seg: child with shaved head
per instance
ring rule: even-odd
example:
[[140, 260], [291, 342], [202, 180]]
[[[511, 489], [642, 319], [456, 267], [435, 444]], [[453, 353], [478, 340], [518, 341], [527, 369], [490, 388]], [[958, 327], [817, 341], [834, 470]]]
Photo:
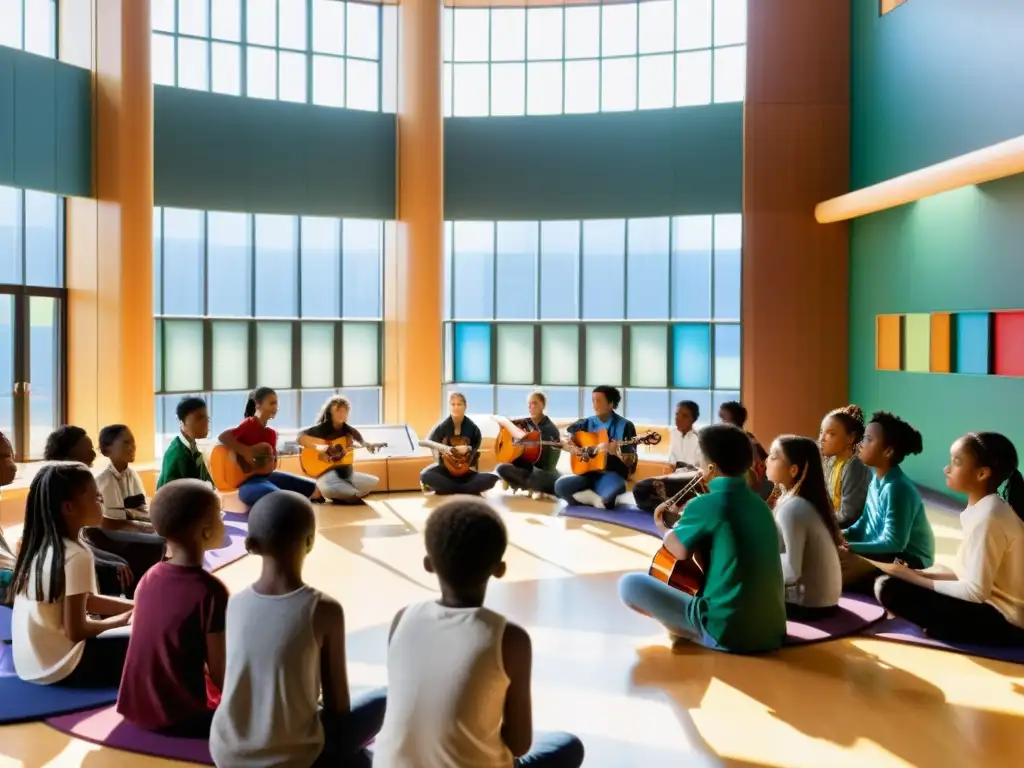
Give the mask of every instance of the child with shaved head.
[[146, 729], [183, 736], [205, 737], [209, 732], [212, 713], [224, 676], [225, 654], [225, 617], [228, 595], [225, 585], [203, 569], [204, 552], [223, 546], [225, 532], [219, 496], [210, 485], [194, 478], [170, 481], [156, 492], [150, 506], [150, 518], [155, 531], [166, 539], [171, 557], [149, 569], [137, 587], [131, 636], [116, 709], [127, 721]]
[[248, 552], [262, 558], [262, 574], [254, 584], [230, 598], [227, 614], [227, 668], [222, 702], [213, 719], [209, 749], [217, 765], [288, 766], [292, 768], [348, 764], [357, 756], [368, 764], [363, 748], [373, 739], [383, 722], [386, 692], [380, 688], [351, 703], [347, 676], [344, 614], [339, 602], [304, 583], [301, 570], [315, 540], [315, 518], [310, 499], [295, 492], [278, 490], [261, 497], [249, 512]]

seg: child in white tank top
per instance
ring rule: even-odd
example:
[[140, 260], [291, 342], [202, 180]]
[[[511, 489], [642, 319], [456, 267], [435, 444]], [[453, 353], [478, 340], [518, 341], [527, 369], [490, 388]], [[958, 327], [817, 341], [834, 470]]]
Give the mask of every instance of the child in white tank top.
[[387, 710], [374, 755], [374, 768], [511, 768], [515, 767], [576, 768], [583, 763], [584, 749], [579, 739], [569, 734], [549, 734], [534, 741], [530, 684], [531, 642], [525, 630], [483, 606], [488, 580], [505, 574], [506, 529], [498, 514], [482, 499], [456, 498], [434, 509], [428, 520], [425, 533], [427, 553], [425, 568], [439, 577], [441, 600], [411, 605], [397, 614], [391, 626], [388, 659], [389, 692]]

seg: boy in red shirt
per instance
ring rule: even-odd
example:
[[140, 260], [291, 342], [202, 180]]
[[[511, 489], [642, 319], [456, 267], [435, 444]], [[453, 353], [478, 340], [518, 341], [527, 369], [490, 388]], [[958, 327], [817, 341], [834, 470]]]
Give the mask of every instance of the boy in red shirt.
[[221, 547], [225, 534], [219, 495], [208, 484], [196, 479], [178, 479], [159, 488], [150, 505], [150, 519], [157, 532], [166, 539], [171, 557], [148, 570], [136, 589], [132, 629], [116, 709], [128, 722], [145, 729], [181, 736], [208, 738], [211, 719], [225, 675], [225, 617], [228, 593], [221, 581], [203, 569], [204, 552]]

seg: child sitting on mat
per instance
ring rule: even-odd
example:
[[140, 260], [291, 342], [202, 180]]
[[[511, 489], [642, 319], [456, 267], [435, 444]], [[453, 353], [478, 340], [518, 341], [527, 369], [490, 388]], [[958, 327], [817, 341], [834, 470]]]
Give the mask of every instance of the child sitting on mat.
[[32, 481], [26, 503], [22, 544], [9, 592], [14, 595], [11, 633], [15, 671], [22, 680], [38, 684], [96, 688], [116, 687], [120, 681], [128, 644], [132, 604], [129, 600], [98, 595], [92, 552], [77, 541], [82, 527], [98, 524], [104, 512], [94, 476], [85, 465], [75, 462], [56, 462], [43, 467]]
[[391, 625], [388, 655], [389, 692], [384, 726], [377, 741], [374, 764], [383, 768], [443, 768], [458, 766], [578, 768], [583, 762], [584, 750], [581, 741], [568, 733], [543, 736], [534, 743], [531, 694], [531, 639], [524, 629], [482, 605], [490, 578], [501, 578], [505, 572], [506, 528], [497, 513], [482, 499], [460, 498], [443, 503], [430, 514], [425, 528], [425, 569], [437, 575], [441, 591], [441, 599], [412, 605], [398, 612]]
[[766, 466], [766, 477], [784, 490], [773, 511], [782, 544], [781, 560], [785, 584], [786, 613], [790, 619], [801, 621], [820, 619], [835, 614], [842, 591], [842, 575], [837, 547], [843, 542], [826, 485], [818, 445], [807, 437], [787, 435], [778, 437], [771, 445]]
[[[346, 764], [376, 736], [384, 716], [386, 690], [379, 689], [351, 703], [346, 667], [345, 622], [341, 604], [302, 582], [302, 566], [315, 541], [315, 515], [309, 498], [290, 491], [274, 491], [262, 497], [248, 513], [247, 551], [262, 558], [262, 573], [254, 584], [229, 598], [226, 623], [227, 661], [222, 700], [213, 718], [209, 747], [217, 766], [255, 765], [308, 767]], [[317, 705], [322, 690], [323, 704]]]
[[740, 653], [751, 653], [779, 649], [786, 637], [786, 617], [783, 576], [779, 553], [779, 536], [769, 507], [748, 485], [747, 476], [753, 461], [753, 443], [743, 430], [731, 424], [718, 424], [703, 428], [699, 435], [704, 475], [711, 492], [691, 500], [671, 531], [664, 525], [665, 506], [658, 506], [654, 520], [665, 535], [663, 546], [676, 560], [685, 560], [696, 554], [707, 567], [703, 588], [695, 597], [645, 573], [626, 574], [619, 582], [620, 599], [630, 608], [656, 619], [668, 629], [674, 641], [686, 640], [714, 649]]
[[154, 527], [150, 524], [145, 491], [140, 477], [130, 465], [135, 459], [136, 448], [133, 434], [125, 424], [108, 425], [100, 430], [98, 442], [101, 454], [109, 459], [110, 463], [97, 477], [97, 484], [104, 501], [104, 526], [109, 530], [125, 530], [152, 533]]
[[171, 442], [164, 453], [161, 472], [157, 482], [157, 489], [174, 480], [189, 478], [200, 480], [213, 486], [213, 482], [207, 467], [204, 455], [197, 445], [197, 440], [206, 438], [209, 432], [210, 420], [206, 401], [202, 398], [194, 396], [186, 396], [180, 400], [176, 408], [176, 416], [179, 422], [179, 436]]
[[819, 436], [819, 443], [824, 462], [825, 475], [840, 528], [851, 527], [863, 513], [872, 473], [857, 457], [858, 447], [864, 436], [865, 430], [863, 410], [852, 404], [832, 411], [823, 419]]
[[[16, 561], [16, 554], [3, 536], [2, 528], [0, 528], [0, 604], [7, 603], [7, 589], [11, 581]], [[0, 432], [0, 487], [8, 486], [14, 481], [17, 471], [17, 466], [14, 460], [14, 450], [12, 444], [4, 434]]]
[[225, 533], [219, 495], [207, 484], [197, 479], [182, 479], [166, 484], [154, 495], [150, 515], [155, 529], [167, 540], [171, 558], [151, 568], [139, 583], [135, 596], [134, 623], [116, 708], [127, 721], [145, 729], [198, 738], [208, 737], [215, 702], [223, 685], [225, 658], [225, 614], [229, 594], [223, 583], [203, 569], [204, 552], [221, 547]]
[[1009, 438], [995, 432], [971, 432], [958, 439], [951, 448], [950, 464], [945, 468], [946, 484], [953, 491], [967, 495], [968, 505], [961, 515], [963, 538], [958, 554], [956, 571], [915, 570], [900, 564], [878, 566], [890, 576], [879, 578], [875, 586], [876, 597], [887, 610], [916, 624], [937, 640], [991, 646], [1024, 646], [1024, 480], [1018, 466], [1018, 453]]
[[870, 482], [864, 514], [851, 526], [843, 531], [847, 543], [840, 550], [844, 587], [858, 591], [871, 591], [875, 580], [880, 573], [874, 562], [891, 563], [898, 559], [913, 569], [929, 568], [934, 562], [935, 542], [919, 491], [899, 467], [906, 456], [921, 453], [923, 449], [922, 437], [914, 427], [891, 413], [879, 411], [872, 415], [859, 448], [859, 458], [875, 475]]

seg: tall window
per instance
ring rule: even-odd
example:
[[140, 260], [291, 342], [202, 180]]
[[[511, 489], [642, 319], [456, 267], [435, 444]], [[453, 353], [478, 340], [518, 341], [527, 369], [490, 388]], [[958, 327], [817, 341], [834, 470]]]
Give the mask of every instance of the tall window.
[[0, 0], [0, 45], [21, 49], [28, 52], [51, 58], [56, 57], [56, 0]]
[[698, 402], [705, 421], [721, 402], [737, 398], [740, 385], [740, 320], [741, 216], [735, 215], [612, 220], [521, 222], [452, 222], [446, 224], [445, 383], [466, 393], [473, 413], [519, 414], [531, 389], [542, 386], [548, 397], [551, 416], [571, 419], [590, 412], [589, 389], [604, 383], [625, 389], [624, 415], [641, 424], [670, 424], [674, 402], [684, 398]]
[[63, 200], [56, 195], [34, 191], [0, 187], [0, 430], [11, 439], [18, 460], [41, 459], [47, 435], [64, 421], [64, 320], [65, 314]]
[[226, 94], [373, 111], [395, 112], [396, 86], [397, 9], [393, 6], [336, 0], [152, 0], [152, 46], [154, 83]]
[[383, 221], [219, 212], [158, 208], [155, 212], [154, 274], [155, 278], [157, 417], [158, 446], [161, 450], [178, 431], [174, 408], [184, 393], [206, 393], [215, 431], [221, 431], [241, 420], [247, 391], [259, 385], [277, 389], [281, 407], [273, 426], [286, 432], [311, 423], [325, 399], [340, 390], [352, 401], [351, 421], [359, 425], [380, 423]]
[[747, 0], [651, 0], [635, 2], [520, 8], [458, 8], [445, 10], [445, 114], [450, 116], [531, 115], [627, 111], [743, 101], [745, 88]]

